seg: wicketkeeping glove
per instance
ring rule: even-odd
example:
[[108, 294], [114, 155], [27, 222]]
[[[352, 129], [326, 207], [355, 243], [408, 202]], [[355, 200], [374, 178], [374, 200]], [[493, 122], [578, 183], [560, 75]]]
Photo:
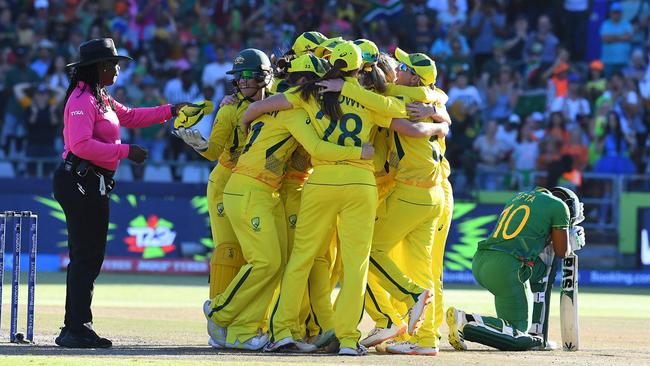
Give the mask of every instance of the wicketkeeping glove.
[[176, 136], [182, 139], [186, 144], [190, 146], [194, 149], [199, 152], [203, 152], [207, 150], [208, 146], [208, 141], [205, 140], [199, 131], [190, 129], [186, 129], [181, 127], [171, 132]]
[[585, 246], [586, 243], [585, 238], [584, 228], [581, 226], [576, 226], [569, 228], [569, 245], [571, 252], [575, 252]]

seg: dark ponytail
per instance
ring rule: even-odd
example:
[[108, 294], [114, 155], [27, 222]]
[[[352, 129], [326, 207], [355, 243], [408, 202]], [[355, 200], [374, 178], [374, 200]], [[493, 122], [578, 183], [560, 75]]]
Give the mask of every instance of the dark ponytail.
[[303, 100], [307, 101], [311, 98], [318, 101], [324, 114], [332, 120], [339, 120], [343, 114], [339, 102], [340, 92], [332, 92], [319, 94], [320, 86], [316, 85], [317, 82], [325, 80], [336, 79], [341, 79], [345, 77], [351, 77], [356, 76], [358, 70], [346, 71], [342, 71], [341, 69], [347, 66], [346, 61], [339, 59], [334, 64], [322, 78], [309, 81], [300, 86], [298, 90]]
[[376, 63], [365, 66], [361, 71], [359, 77], [360, 84], [367, 89], [373, 90], [378, 93], [383, 94], [386, 89], [386, 76], [384, 72], [380, 69]]
[[289, 75], [288, 69], [292, 60], [296, 58], [296, 54], [287, 52], [282, 56], [275, 61], [274, 72], [274, 76], [279, 79], [286, 79]]
[[88, 90], [95, 98], [100, 111], [106, 111], [107, 107], [102, 94], [104, 88], [100, 86], [99, 75], [96, 62], [92, 64], [76, 67], [71, 69], [69, 74], [70, 82], [67, 90], [64, 102], [64, 107], [79, 82], [83, 82], [85, 83], [83, 91]]

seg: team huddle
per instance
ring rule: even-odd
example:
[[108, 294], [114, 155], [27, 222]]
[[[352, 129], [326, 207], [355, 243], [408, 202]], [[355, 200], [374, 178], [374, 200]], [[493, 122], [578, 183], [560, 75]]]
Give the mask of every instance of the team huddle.
[[[465, 340], [507, 350], [549, 349], [547, 317], [556, 258], [583, 247], [582, 206], [573, 192], [559, 187], [520, 193], [509, 202], [490, 237], [479, 244], [473, 270], [478, 282], [494, 294], [498, 317], [481, 316], [450, 307], [444, 316], [442, 277], [444, 249], [454, 207], [445, 142], [451, 121], [444, 107], [448, 96], [435, 86], [437, 70], [434, 61], [423, 53], [408, 54], [397, 47], [394, 56], [381, 52], [371, 40], [328, 39], [318, 32], [305, 32], [297, 38], [290, 51], [272, 62], [261, 50], [243, 49], [234, 60], [231, 73], [237, 93], [224, 99], [208, 135], [196, 122], [212, 107], [209, 102], [183, 107], [176, 122], [174, 133], [208, 160], [219, 162], [209, 176], [207, 193], [212, 234], [215, 247], [210, 264], [210, 299], [204, 303], [210, 346], [271, 352], [337, 352], [341, 355], [364, 355], [371, 346], [378, 352], [436, 356], [439, 348], [441, 322], [446, 318], [450, 330], [449, 343], [458, 350], [466, 349]], [[375, 321], [375, 328], [363, 338], [358, 326], [364, 311]], [[331, 296], [337, 284], [341, 288], [334, 300]]]

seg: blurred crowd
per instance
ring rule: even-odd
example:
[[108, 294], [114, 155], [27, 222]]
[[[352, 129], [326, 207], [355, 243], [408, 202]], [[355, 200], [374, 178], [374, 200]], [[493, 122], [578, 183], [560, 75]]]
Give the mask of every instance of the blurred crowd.
[[[122, 54], [132, 56], [137, 62], [122, 63], [117, 83], [109, 89], [114, 98], [132, 107], [208, 99], [217, 102], [232, 89], [226, 73], [238, 51], [251, 46], [280, 57], [289, 48], [297, 35], [306, 30], [317, 30], [330, 37], [367, 38], [375, 41], [382, 51], [392, 52], [397, 45], [408, 52], [422, 52], [431, 55], [438, 65], [438, 86], [449, 94], [448, 108], [453, 122], [447, 153], [460, 186], [492, 189], [529, 187], [533, 171], [546, 172], [549, 179], [580, 187], [583, 173], [649, 174], [650, 145], [647, 138], [650, 126], [650, 69], [648, 64], [650, 20], [650, 3], [646, 0], [609, 1], [605, 0], [407, 0], [362, 1], [358, 0], [297, 1], [259, 0], [211, 0], [197, 1], [149, 0], [90, 1], [80, 0], [0, 0], [0, 156], [33, 158], [56, 157], [61, 153], [62, 97], [68, 82], [65, 65], [75, 60], [79, 43], [91, 38], [112, 37]], [[137, 131], [124, 130], [123, 140], [148, 147], [152, 160], [177, 162], [198, 158], [161, 125]], [[18, 175], [36, 174], [27, 164], [17, 167]]]

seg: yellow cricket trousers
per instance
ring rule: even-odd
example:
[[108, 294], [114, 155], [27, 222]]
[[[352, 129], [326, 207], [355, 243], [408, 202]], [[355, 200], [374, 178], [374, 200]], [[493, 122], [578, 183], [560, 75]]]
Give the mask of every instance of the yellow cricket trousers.
[[226, 343], [244, 342], [257, 334], [257, 330], [262, 323], [282, 273], [282, 269], [287, 257], [287, 244], [284, 208], [277, 191], [263, 182], [241, 174], [233, 173], [224, 190], [224, 205], [235, 233], [239, 239], [246, 265], [245, 263], [225, 291], [213, 298], [211, 319], [219, 325], [228, 328]]
[[444, 194], [442, 209], [442, 214], [438, 222], [438, 226], [435, 233], [434, 240], [434, 245], [432, 253], [432, 270], [435, 294], [434, 301], [435, 306], [434, 317], [434, 332], [437, 339], [442, 336], [440, 329], [443, 319], [444, 310], [443, 307], [443, 279], [444, 257], [445, 248], [453, 214], [454, 204], [453, 192], [451, 184], [448, 179], [444, 179], [441, 184]]
[[224, 209], [223, 198], [223, 190], [232, 173], [231, 169], [218, 164], [211, 172], [207, 186], [207, 194], [208, 210], [214, 248], [210, 262], [209, 298], [213, 298], [218, 294], [223, 292], [230, 283], [244, 263], [243, 257], [239, 243]]
[[[377, 328], [385, 328], [390, 327], [394, 324], [403, 325], [402, 315], [398, 312], [392, 304], [388, 292], [379, 285], [377, 277], [371, 272], [369, 272], [367, 290], [365, 296], [365, 309], [368, 314], [375, 322]], [[378, 193], [378, 204], [380, 208], [385, 199], [395, 187], [394, 176], [388, 175], [376, 177]], [[389, 254], [393, 258], [392, 254], [399, 246], [398, 244]]]
[[[291, 329], [298, 315], [306, 284], [316, 257], [330, 248], [331, 236], [338, 216], [338, 234], [340, 241], [340, 252], [344, 277], [335, 313], [334, 328], [341, 347], [356, 348], [360, 334], [357, 327], [363, 313], [363, 298], [367, 280], [368, 260], [377, 204], [377, 190], [372, 172], [351, 165], [322, 165], [316, 167], [304, 187], [292, 254], [283, 275], [278, 306], [271, 319], [270, 327], [275, 341], [293, 336]], [[329, 290], [329, 281], [324, 281], [327, 285]]]
[[[370, 270], [377, 278], [379, 285], [389, 293], [394, 298], [404, 303], [409, 307], [413, 305], [420, 293], [427, 289], [433, 289], [432, 260], [432, 250], [437, 222], [440, 216], [443, 192], [441, 187], [424, 188], [402, 184], [398, 182], [395, 188], [378, 209], [376, 226], [374, 231], [370, 262]], [[389, 256], [389, 252], [402, 241], [402, 254], [409, 264], [400, 269], [393, 259]], [[428, 344], [434, 342], [432, 316], [430, 324], [423, 324], [417, 336], [421, 339], [426, 339]], [[431, 311], [433, 307], [429, 307], [427, 312]]]

